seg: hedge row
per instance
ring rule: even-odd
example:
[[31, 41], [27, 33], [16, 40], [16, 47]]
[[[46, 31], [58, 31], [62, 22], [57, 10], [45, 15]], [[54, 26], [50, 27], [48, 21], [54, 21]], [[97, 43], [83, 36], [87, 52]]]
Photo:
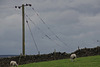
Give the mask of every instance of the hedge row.
[[[56, 52], [48, 54], [36, 55], [32, 55], [20, 56], [12, 57], [4, 58], [0, 58], [0, 67], [9, 67], [9, 65], [10, 61], [14, 60], [15, 61], [20, 65], [25, 64], [37, 62], [48, 61], [61, 59], [65, 59], [70, 58], [70, 54], [69, 54], [65, 52], [61, 53], [62, 52]], [[74, 52], [71, 52], [77, 54], [77, 57], [81, 57], [90, 56], [99, 55], [100, 53], [100, 47], [97, 47], [93, 48], [89, 48], [79, 49]]]

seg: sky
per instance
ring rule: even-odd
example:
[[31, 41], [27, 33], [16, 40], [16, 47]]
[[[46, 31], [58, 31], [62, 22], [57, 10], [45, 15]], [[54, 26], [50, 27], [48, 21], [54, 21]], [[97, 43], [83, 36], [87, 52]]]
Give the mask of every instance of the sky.
[[[15, 6], [22, 6], [22, 4], [32, 4], [32, 6], [25, 6], [25, 15], [27, 15], [28, 17], [25, 16], [25, 21], [27, 20], [31, 30], [37, 46], [38, 48], [38, 52], [39, 50], [41, 54], [45, 54], [53, 52], [55, 50], [58, 52], [66, 52], [68, 53], [73, 52], [78, 49], [78, 45], [80, 49], [81, 48], [91, 48], [95, 47], [100, 46], [100, 41], [99, 43], [100, 37], [100, 0], [0, 0], [0, 55], [8, 55], [6, 54], [18, 55], [22, 53], [22, 14], [21, 9], [15, 8]], [[32, 55], [37, 54], [37, 50], [33, 40], [28, 26], [26, 22], [25, 23], [25, 51], [27, 55]], [[33, 7], [35, 10], [35, 11], [32, 9]], [[33, 21], [35, 24], [35, 25], [32, 23]], [[30, 20], [31, 18], [31, 22]], [[44, 24], [43, 22], [44, 20]], [[97, 41], [98, 39], [98, 43]]]

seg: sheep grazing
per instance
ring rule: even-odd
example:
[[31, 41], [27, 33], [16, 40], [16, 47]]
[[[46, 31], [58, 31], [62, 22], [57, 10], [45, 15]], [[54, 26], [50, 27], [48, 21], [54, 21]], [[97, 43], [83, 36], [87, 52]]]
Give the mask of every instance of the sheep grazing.
[[16, 61], [11, 61], [10, 64], [11, 67], [18, 67], [18, 63], [17, 65]]
[[72, 61], [72, 63], [77, 56], [76, 55], [76, 54], [71, 54], [70, 58]]

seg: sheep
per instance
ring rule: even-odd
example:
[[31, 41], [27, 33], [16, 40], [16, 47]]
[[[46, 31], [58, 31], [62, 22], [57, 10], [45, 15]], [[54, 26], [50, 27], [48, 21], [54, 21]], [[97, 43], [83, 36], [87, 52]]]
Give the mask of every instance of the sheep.
[[71, 54], [70, 58], [72, 61], [72, 63], [77, 56], [76, 55], [76, 54]]
[[11, 67], [18, 67], [18, 63], [17, 65], [16, 61], [11, 61], [10, 64]]

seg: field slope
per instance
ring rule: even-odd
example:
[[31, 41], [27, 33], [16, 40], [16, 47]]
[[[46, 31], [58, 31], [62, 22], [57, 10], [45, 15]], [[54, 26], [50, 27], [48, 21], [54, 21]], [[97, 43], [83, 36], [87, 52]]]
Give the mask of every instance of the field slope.
[[88, 56], [90, 57], [85, 57], [77, 58], [75, 62], [71, 62], [70, 59], [64, 59], [60, 60], [48, 61], [42, 62], [34, 63], [22, 65], [18, 66], [21, 67], [100, 67], [100, 56]]

